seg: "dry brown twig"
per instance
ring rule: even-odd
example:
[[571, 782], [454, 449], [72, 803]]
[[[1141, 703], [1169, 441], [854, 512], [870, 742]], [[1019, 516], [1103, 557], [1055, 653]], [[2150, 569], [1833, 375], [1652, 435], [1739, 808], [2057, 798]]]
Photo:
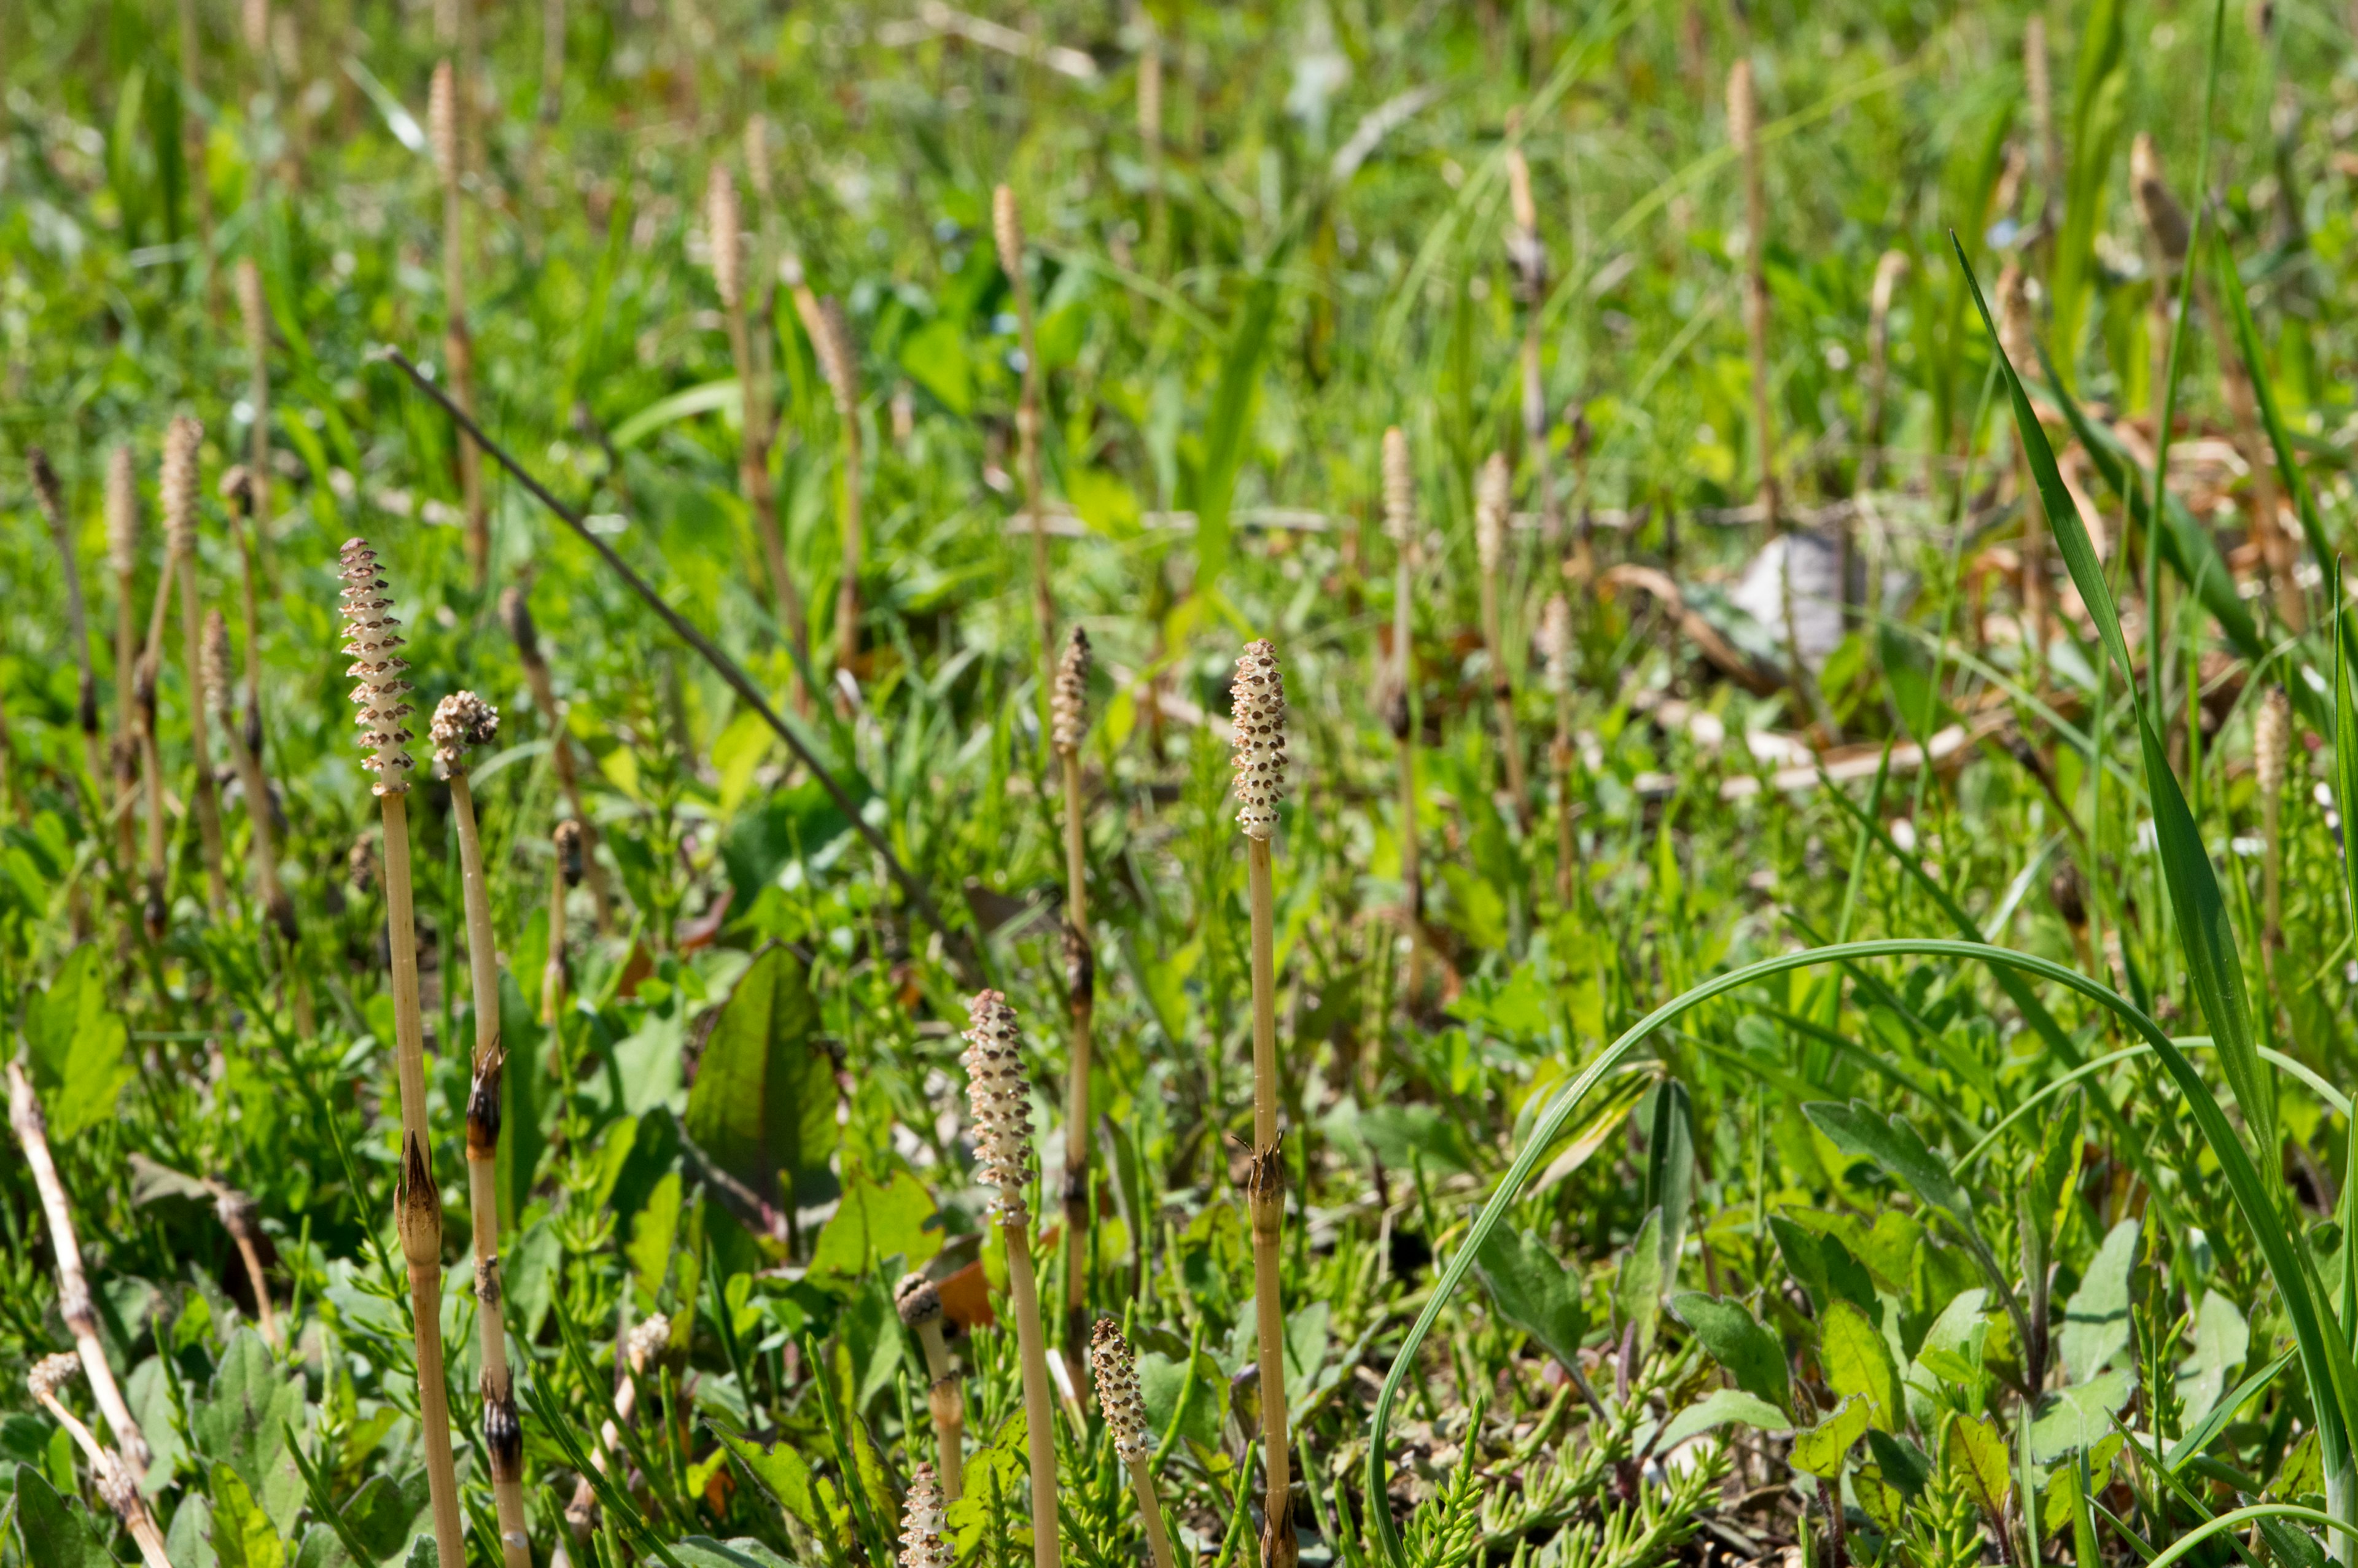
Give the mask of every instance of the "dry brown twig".
[[162, 1535], [139, 1487], [139, 1475], [120, 1454], [104, 1447], [83, 1422], [61, 1403], [57, 1391], [70, 1381], [80, 1364], [75, 1355], [65, 1352], [39, 1360], [27, 1374], [27, 1388], [35, 1401], [68, 1432], [86, 1456], [97, 1491], [117, 1516], [139, 1549], [145, 1568], [172, 1568]]

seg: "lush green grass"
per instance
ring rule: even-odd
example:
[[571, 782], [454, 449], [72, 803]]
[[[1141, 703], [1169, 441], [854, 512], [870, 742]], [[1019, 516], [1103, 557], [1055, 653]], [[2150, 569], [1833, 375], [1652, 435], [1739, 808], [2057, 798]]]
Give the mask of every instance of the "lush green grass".
[[[1246, 860], [1229, 798], [1228, 683], [1250, 637], [1275, 643], [1288, 697], [1293, 790], [1274, 838], [1293, 1516], [1304, 1559], [1454, 1568], [1478, 1560], [1642, 1566], [1801, 1548], [1814, 1563], [2320, 1561], [2327, 1518], [2358, 1521], [2358, 1232], [2348, 1224], [2352, 892], [2338, 816], [2358, 794], [2358, 728], [2331, 610], [2342, 590], [2358, 68], [2342, 16], [2102, 4], [2049, 16], [2056, 146], [2051, 174], [2025, 84], [2025, 12], [1870, 4], [929, 9], [573, 4], [552, 80], [537, 6], [485, 7], [483, 92], [463, 204], [478, 408], [589, 536], [488, 464], [490, 565], [476, 583], [449, 422], [380, 350], [444, 384], [443, 200], [426, 141], [433, 18], [392, 5], [282, 7], [277, 48], [249, 51], [231, 7], [157, 0], [0, 12], [0, 994], [79, 1232], [100, 1342], [154, 1454], [142, 1487], [177, 1565], [432, 1562], [410, 1298], [394, 1232], [399, 1152], [384, 859], [335, 611], [337, 547], [373, 541], [408, 645], [421, 763], [407, 799], [444, 1238], [442, 1337], [471, 1562], [501, 1562], [480, 1402], [465, 1135], [475, 1009], [495, 1007], [507, 1055], [492, 1189], [534, 1562], [881, 1563], [914, 1465], [936, 1454], [920, 1341], [895, 1321], [905, 1271], [946, 1280], [965, 1371], [967, 1495], [948, 1519], [958, 1563], [1003, 1568], [1031, 1550], [1022, 1392], [1002, 1248], [977, 1184], [957, 1031], [990, 985], [1026, 1028], [1044, 1180], [1033, 1189], [1052, 1345], [1066, 1346], [1063, 1151], [1088, 1139], [1088, 1312], [1120, 1318], [1139, 1353], [1161, 1492], [1181, 1555], [1229, 1568], [1260, 1551], [1252, 1242], [1245, 1192], [1253, 1088]], [[206, 758], [174, 594], [162, 622], [156, 734], [168, 834], [159, 930], [142, 923], [144, 806], [92, 776], [58, 546], [24, 481], [29, 448], [57, 467], [87, 607], [102, 741], [120, 736], [105, 471], [134, 452], [142, 511], [130, 607], [143, 634], [165, 568], [157, 464], [176, 413], [206, 424], [195, 577], [256, 680], [295, 939], [276, 933], [256, 891], [247, 796], [213, 723]], [[1744, 184], [1721, 83], [1747, 54], [1759, 81], [1775, 459], [1789, 514], [1855, 531], [1881, 600], [1799, 692], [1728, 682], [1655, 596], [1663, 571], [1719, 636], [1773, 664], [1785, 629], [1729, 609], [1759, 439], [1742, 305]], [[72, 1340], [55, 1244], [26, 1162], [0, 1162], [0, 1563], [132, 1560], [90, 1464], [27, 1381]], [[1060, 761], [1044, 729], [1024, 514], [1016, 304], [990, 232], [994, 185], [1015, 190], [1031, 241], [1054, 591], [1098, 652], [1082, 773], [1095, 939], [1093, 1127], [1068, 1133], [1069, 984], [1058, 915], [1066, 892]], [[810, 634], [789, 648], [741, 494], [742, 388], [709, 264], [707, 178], [735, 170], [754, 258], [753, 355], [780, 414], [770, 458], [785, 556]], [[1579, 571], [1517, 528], [1498, 586], [1532, 812], [1507, 796], [1484, 645], [1475, 478], [1493, 451], [1514, 462], [1514, 508], [1594, 519]], [[467, 979], [459, 838], [423, 720], [471, 688], [502, 711], [500, 739], [474, 760], [500, 996]], [[1412, 682], [1423, 938], [1412, 957], [1379, 441], [1406, 431], [1414, 468]], [[536, 624], [611, 894], [573, 890], [548, 1026], [552, 830], [571, 801], [500, 594], [519, 589]], [[243, 564], [216, 481], [245, 455], [254, 415], [232, 267], [257, 265], [270, 313], [273, 477], [249, 647]], [[1109, 1435], [1092, 1412], [1059, 1417], [1060, 1537], [1076, 1563], [1143, 1557], [1146, 1539]], [[842, 437], [778, 257], [841, 307], [858, 362], [860, 440]], [[2129, 185], [2141, 131], [2191, 213], [2192, 265], [2161, 278]], [[859, 453], [860, 658], [840, 678], [844, 452]], [[2291, 693], [2289, 774], [2271, 839], [2253, 746], [2267, 693]], [[1551, 594], [1571, 600], [1567, 769], [1535, 639]], [[2057, 639], [2037, 660], [2018, 633], [2026, 527], [2042, 528]], [[1509, 247], [1510, 146], [1528, 159], [1545, 287], [1523, 286]], [[198, 769], [219, 770], [230, 900], [209, 910]], [[213, 1200], [249, 1195], [278, 1330]], [[1525, 326], [1535, 317], [1549, 417], [1543, 462], [1522, 426]], [[2288, 592], [2254, 544], [2255, 504], [2287, 498], [2277, 525], [2301, 563]], [[735, 672], [681, 640], [591, 547], [602, 540]], [[1998, 270], [2031, 278], [2032, 356], [1995, 319]], [[1870, 322], [1878, 263], [1896, 250], [1883, 397]], [[1139, 126], [1140, 59], [1159, 50], [1160, 150]], [[2167, 471], [2156, 476], [2157, 364], [2174, 365]], [[744, 124], [770, 125], [772, 194], [746, 165]], [[117, 1442], [88, 1385], [60, 1396]]]

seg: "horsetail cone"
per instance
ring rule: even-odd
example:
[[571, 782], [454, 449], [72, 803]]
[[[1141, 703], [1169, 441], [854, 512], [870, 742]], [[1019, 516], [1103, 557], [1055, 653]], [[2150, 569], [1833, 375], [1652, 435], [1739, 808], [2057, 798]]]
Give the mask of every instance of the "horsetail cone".
[[1011, 280], [1021, 274], [1024, 243], [1023, 231], [1014, 192], [1010, 185], [1001, 184], [995, 188], [993, 199], [993, 232], [998, 257], [1002, 270]]
[[1740, 59], [1735, 64], [1729, 75], [1726, 92], [1726, 108], [1729, 141], [1739, 156], [1749, 156], [1757, 132], [1757, 106], [1751, 61]]
[[400, 722], [414, 711], [404, 698], [412, 688], [404, 676], [408, 665], [396, 651], [405, 643], [395, 630], [401, 622], [385, 612], [394, 602], [384, 595], [387, 583], [377, 574], [377, 554], [361, 538], [349, 539], [341, 549], [341, 609], [347, 643], [343, 651], [354, 659], [346, 673], [357, 681], [351, 698], [360, 710], [356, 718], [363, 768], [379, 775], [371, 788], [380, 797], [406, 793], [414, 760], [404, 748], [414, 737]]
[[710, 170], [706, 195], [706, 222], [716, 287], [723, 307], [732, 311], [737, 309], [742, 297], [742, 227], [741, 208], [733, 177], [725, 165], [716, 163]]
[[455, 74], [452, 62], [448, 58], [438, 62], [431, 77], [428, 105], [428, 137], [438, 169], [445, 181], [456, 181], [460, 168]]
[[2169, 189], [2156, 143], [2150, 133], [2139, 133], [2133, 142], [2129, 164], [2134, 199], [2148, 236], [2166, 260], [2175, 265], [2186, 255], [2190, 229], [2185, 212]]
[[1083, 630], [1077, 625], [1072, 628], [1058, 665], [1052, 692], [1052, 741], [1059, 753], [1076, 752], [1086, 737], [1087, 724], [1086, 704], [1092, 648]]
[[1234, 790], [1239, 807], [1237, 823], [1249, 838], [1267, 841], [1277, 823], [1276, 808], [1284, 797], [1288, 775], [1284, 728], [1285, 704], [1282, 677], [1271, 643], [1262, 638], [1248, 644], [1238, 660], [1232, 688], [1232, 710]]
[[1151, 1456], [1152, 1450], [1132, 1351], [1116, 1320], [1101, 1317], [1093, 1331], [1091, 1362], [1097, 1381], [1098, 1400], [1118, 1455], [1126, 1464], [1137, 1464]]
[[2263, 796], [2272, 801], [2281, 796], [2287, 779], [2291, 731], [2289, 701], [2281, 688], [2271, 688], [2258, 709], [2254, 724], [2254, 764], [2259, 789]]
[[770, 127], [766, 116], [757, 113], [748, 117], [743, 133], [744, 155], [751, 186], [756, 197], [767, 201], [771, 194]]
[[1413, 473], [1405, 433], [1397, 426], [1386, 429], [1382, 443], [1381, 472], [1386, 529], [1390, 537], [1402, 545], [1410, 541], [1414, 524], [1415, 496]]
[[1543, 609], [1538, 641], [1544, 663], [1544, 677], [1547, 689], [1560, 696], [1570, 692], [1573, 637], [1569, 602], [1565, 596], [1560, 593], [1551, 596]]
[[46, 1357], [35, 1364], [27, 1376], [27, 1390], [36, 1401], [44, 1402], [56, 1398], [59, 1390], [65, 1387], [81, 1370], [80, 1356], [72, 1352], [61, 1352]]
[[902, 1568], [953, 1568], [955, 1556], [946, 1536], [946, 1504], [932, 1464], [920, 1461], [914, 1467], [903, 1506], [900, 1559]]
[[105, 515], [107, 548], [110, 566], [120, 576], [127, 577], [135, 570], [137, 541], [138, 506], [135, 457], [128, 445], [117, 445], [110, 454], [105, 488]]
[[200, 422], [186, 416], [178, 416], [168, 425], [164, 442], [160, 479], [161, 502], [167, 538], [172, 551], [184, 556], [193, 552], [199, 492], [198, 454], [203, 428]]
[[252, 257], [242, 257], [238, 263], [235, 275], [235, 287], [243, 327], [250, 357], [260, 358], [267, 351], [267, 324], [266, 303], [260, 271]]
[[428, 730], [437, 773], [445, 779], [466, 773], [465, 752], [471, 748], [488, 744], [498, 736], [499, 716], [496, 708], [471, 691], [460, 690], [442, 699], [436, 707]]
[[1003, 1223], [1020, 1227], [1025, 1216], [1024, 1189], [1033, 1160], [1029, 1083], [1022, 1064], [1020, 1025], [1014, 1009], [1002, 993], [987, 989], [970, 999], [965, 1064], [980, 1183], [999, 1188], [998, 1206]]
[[1476, 529], [1477, 554], [1482, 571], [1494, 576], [1499, 571], [1504, 557], [1506, 533], [1509, 518], [1511, 473], [1504, 454], [1493, 452], [1485, 463], [1476, 482]]

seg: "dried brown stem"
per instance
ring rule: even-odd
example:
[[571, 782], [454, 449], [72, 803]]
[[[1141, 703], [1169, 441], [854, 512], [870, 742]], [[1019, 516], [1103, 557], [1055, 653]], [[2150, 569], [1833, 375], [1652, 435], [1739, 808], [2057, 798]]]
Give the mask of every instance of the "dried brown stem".
[[94, 1485], [137, 1545], [145, 1568], [172, 1568], [163, 1535], [139, 1487], [139, 1477], [122, 1456], [103, 1447], [86, 1424], [59, 1400], [55, 1389], [70, 1375], [76, 1358], [69, 1355], [48, 1358], [34, 1368], [27, 1380], [35, 1400], [70, 1434], [83, 1452], [91, 1468]]

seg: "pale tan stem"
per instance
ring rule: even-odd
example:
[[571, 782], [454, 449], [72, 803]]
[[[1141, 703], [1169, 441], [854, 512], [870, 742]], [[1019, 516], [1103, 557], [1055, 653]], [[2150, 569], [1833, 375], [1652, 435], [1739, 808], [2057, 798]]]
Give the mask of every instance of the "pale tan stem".
[[207, 876], [209, 910], [218, 915], [226, 904], [226, 894], [218, 802], [215, 790], [201, 676], [202, 618], [193, 549], [176, 552], [184, 633], [183, 645], [184, 675], [189, 695], [189, 735], [195, 760], [195, 777], [192, 796]]
[[[255, 548], [267, 557], [271, 521], [269, 414], [271, 384], [266, 351], [268, 325], [259, 322], [263, 341], [254, 344], [249, 374], [249, 399], [253, 411], [247, 465], [247, 509], [254, 526], [254, 546], [248, 546], [240, 539], [244, 567], [245, 621], [248, 638], [248, 702], [250, 710], [254, 703], [254, 674], [258, 665], [258, 645], [253, 640], [255, 619], [254, 582]], [[236, 505], [231, 507], [234, 528]]]
[[1519, 823], [1527, 830], [1531, 823], [1529, 788], [1515, 709], [1513, 687], [1506, 658], [1500, 611], [1501, 592], [1496, 571], [1485, 570], [1481, 575], [1480, 595], [1484, 633], [1490, 668], [1492, 698], [1497, 713], [1508, 791]]
[[1028, 1212], [1021, 1208], [1002, 1220], [1012, 1308], [1016, 1320], [1027, 1429], [1034, 1568], [1059, 1568], [1058, 1499], [1055, 1447], [1055, 1404], [1046, 1361], [1046, 1349], [1028, 1233]]
[[[1770, 307], [1765, 263], [1768, 220], [1759, 137], [1747, 126], [1737, 149], [1742, 161], [1747, 228], [1744, 290], [1758, 464], [1758, 498], [1760, 514], [1760, 539], [1764, 546], [1781, 527], [1779, 490], [1775, 462], [1775, 433], [1771, 403], [1768, 333]], [[1748, 62], [1739, 62], [1743, 93], [1748, 103], [1753, 87]]]
[[136, 668], [140, 654], [139, 630], [135, 606], [135, 584], [130, 569], [116, 572], [117, 610], [114, 643], [116, 728], [112, 758], [114, 795], [112, 810], [116, 832], [116, 857], [119, 871], [127, 877], [137, 860], [137, 833], [135, 805], [138, 780], [138, 718], [136, 690]]
[[218, 325], [222, 311], [217, 268], [214, 265], [214, 216], [207, 156], [207, 132], [198, 110], [198, 66], [200, 40], [196, 0], [178, 0], [181, 80], [183, 159], [194, 200], [198, 222], [200, 258], [204, 276], [206, 310], [210, 319]]
[[2264, 951], [2271, 955], [2282, 943], [2281, 839], [2281, 802], [2275, 793], [2263, 789], [2261, 798], [2265, 849], [2264, 864], [2264, 903], [2265, 915]]
[[1163, 1517], [1156, 1484], [1148, 1459], [1127, 1462], [1126, 1467], [1141, 1513], [1151, 1552], [1153, 1568], [1176, 1568], [1173, 1549]]
[[[424, 1260], [410, 1258], [408, 1267], [418, 1381], [420, 1419], [435, 1536], [441, 1562], [465, 1563], [463, 1522], [458, 1493], [439, 1318], [442, 1267], [438, 1256]], [[438, 1244], [438, 1217], [433, 1231]]]
[[172, 1568], [163, 1536], [137, 1485], [137, 1477], [121, 1467], [124, 1463], [104, 1448], [88, 1427], [51, 1393], [36, 1388], [35, 1397], [47, 1412], [70, 1433], [83, 1452], [99, 1489], [138, 1547], [145, 1568]]
[[1087, 1298], [1089, 1271], [1088, 1224], [1089, 1215], [1090, 1073], [1092, 1069], [1095, 964], [1087, 894], [1084, 795], [1078, 751], [1063, 748], [1060, 752], [1065, 807], [1065, 836], [1067, 865], [1066, 954], [1073, 1029], [1068, 1064], [1063, 1200], [1066, 1235], [1065, 1346], [1083, 1399], [1087, 1397], [1087, 1363], [1085, 1352], [1089, 1328]]
[[48, 1141], [46, 1119], [22, 1061], [11, 1060], [6, 1068], [11, 1124], [22, 1148], [44, 1210], [57, 1271], [59, 1311], [75, 1342], [75, 1347], [100, 1409], [129, 1464], [143, 1475], [152, 1459], [151, 1451], [120, 1390], [102, 1343], [68, 1197]]
[[389, 793], [380, 797], [391, 975], [395, 1027], [395, 1058], [401, 1125], [405, 1145], [413, 1140], [430, 1155], [429, 1134], [426, 1123], [427, 1093], [412, 886], [412, 870], [405, 793]]
[[859, 579], [864, 559], [862, 477], [862, 448], [857, 406], [847, 397], [838, 397], [842, 456], [840, 482], [843, 558], [837, 609], [838, 667], [847, 671], [854, 669], [858, 652], [860, 611]]
[[554, 123], [561, 110], [568, 24], [568, 0], [542, 0], [542, 81], [539, 113], [544, 123]]
[[[1420, 1001], [1423, 979], [1422, 907], [1416, 806], [1414, 712], [1412, 698], [1414, 667], [1412, 649], [1414, 582], [1412, 540], [1400, 540], [1395, 592], [1393, 634], [1397, 686], [1392, 723], [1397, 745], [1401, 847], [1401, 871], [1403, 886], [1402, 918], [1410, 939], [1403, 979], [1403, 1007], [1412, 1011]], [[1368, 1054], [1368, 1087], [1373, 1088], [1380, 1070], [1381, 1052], [1378, 1048]]]
[[946, 1500], [957, 1501], [963, 1494], [962, 1452], [965, 1420], [963, 1391], [951, 1359], [938, 1317], [918, 1325], [917, 1333], [926, 1359], [929, 1380], [928, 1405], [936, 1431], [938, 1475]]
[[1297, 1554], [1291, 1522], [1291, 1453], [1283, 1354], [1285, 1341], [1281, 1275], [1284, 1175], [1278, 1116], [1281, 1086], [1276, 1047], [1272, 854], [1268, 838], [1247, 837], [1254, 1053], [1254, 1146], [1248, 1185], [1254, 1269], [1260, 1398], [1263, 1419], [1265, 1487], [1265, 1530], [1261, 1558], [1266, 1568], [1289, 1568]]
[[167, 841], [157, 728], [157, 690], [161, 656], [161, 642], [176, 571], [169, 552], [157, 581], [143, 649], [137, 666], [138, 748], [145, 784], [146, 907], [142, 914], [150, 939], [160, 938], [166, 925]]
[[214, 1195], [217, 1212], [238, 1251], [254, 1297], [259, 1325], [264, 1337], [276, 1347], [283, 1345], [275, 1308], [270, 1297], [258, 1240], [252, 1220], [252, 1200], [222, 1182], [208, 1178], [205, 1184]]
[[267, 783], [260, 762], [234, 723], [225, 719], [223, 725], [233, 762], [247, 806], [251, 840], [250, 852], [254, 862], [257, 887], [266, 910], [287, 941], [294, 939], [292, 908], [276, 868]]

